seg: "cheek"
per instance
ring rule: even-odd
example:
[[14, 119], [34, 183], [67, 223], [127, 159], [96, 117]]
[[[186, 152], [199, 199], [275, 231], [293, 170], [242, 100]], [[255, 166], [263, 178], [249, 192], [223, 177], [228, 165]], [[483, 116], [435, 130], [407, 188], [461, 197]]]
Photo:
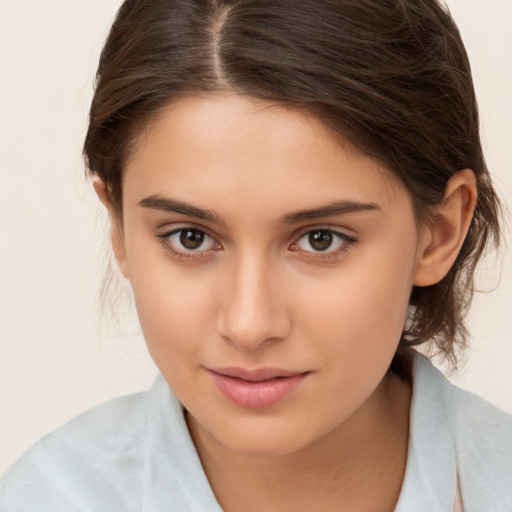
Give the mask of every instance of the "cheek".
[[387, 251], [365, 252], [355, 253], [347, 259], [346, 265], [342, 265], [326, 279], [297, 290], [296, 296], [297, 304], [303, 304], [301, 317], [307, 318], [308, 337], [320, 337], [321, 343], [332, 343], [331, 350], [341, 357], [362, 358], [377, 357], [379, 350], [393, 355], [399, 342], [406, 317], [412, 285], [414, 262], [414, 253], [409, 243], [389, 245]]
[[162, 264], [155, 258], [151, 265], [133, 266], [130, 270], [130, 279], [140, 322], [148, 348], [158, 366], [173, 364], [171, 354], [182, 359], [191, 359], [194, 355], [194, 350], [204, 338], [209, 336], [208, 330], [212, 328], [214, 307], [215, 287], [207, 272], [202, 274], [179, 271], [164, 258]]

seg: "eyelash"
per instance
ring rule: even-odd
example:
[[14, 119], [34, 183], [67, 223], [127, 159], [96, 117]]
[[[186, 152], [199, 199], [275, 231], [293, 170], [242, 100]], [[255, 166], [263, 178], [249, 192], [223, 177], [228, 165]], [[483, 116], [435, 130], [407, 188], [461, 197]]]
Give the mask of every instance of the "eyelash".
[[173, 244], [169, 241], [172, 236], [178, 234], [189, 231], [204, 235], [205, 240], [207, 238], [212, 240], [215, 245], [220, 248], [220, 244], [216, 242], [210, 235], [203, 230], [192, 226], [186, 226], [164, 233], [155, 235], [165, 250], [166, 250], [174, 257], [178, 259], [178, 261], [184, 260], [186, 261], [194, 259], [205, 258], [209, 256], [210, 250], [178, 250], [174, 248]]
[[[300, 252], [304, 258], [315, 261], [329, 261], [338, 258], [346, 253], [357, 243], [357, 239], [344, 233], [331, 228], [318, 226], [313, 228], [309, 227], [301, 232], [297, 237], [297, 241], [292, 244], [289, 249], [295, 252]], [[332, 251], [329, 247], [326, 251], [305, 251], [297, 247], [298, 243], [306, 236], [310, 236], [314, 233], [322, 233], [331, 235], [340, 242], [340, 246], [336, 249]]]
[[[309, 227], [302, 231], [295, 237], [295, 241], [288, 248], [289, 251], [301, 253], [302, 257], [315, 261], [328, 261], [339, 257], [350, 250], [356, 243], [357, 239], [344, 233], [338, 231], [331, 228], [317, 227], [313, 228]], [[217, 251], [221, 249], [221, 245], [211, 236], [202, 229], [191, 226], [184, 226], [155, 236], [164, 248], [168, 252], [179, 261], [186, 260], [184, 261], [203, 259], [211, 256], [211, 252]], [[174, 235], [181, 234], [186, 231], [190, 231], [204, 236], [204, 239], [210, 239], [215, 246], [215, 249], [191, 250], [177, 250], [169, 240]], [[303, 250], [298, 247], [299, 242], [306, 236], [316, 232], [319, 233], [329, 234], [340, 242], [340, 246], [335, 251], [328, 248], [324, 251], [311, 251]]]

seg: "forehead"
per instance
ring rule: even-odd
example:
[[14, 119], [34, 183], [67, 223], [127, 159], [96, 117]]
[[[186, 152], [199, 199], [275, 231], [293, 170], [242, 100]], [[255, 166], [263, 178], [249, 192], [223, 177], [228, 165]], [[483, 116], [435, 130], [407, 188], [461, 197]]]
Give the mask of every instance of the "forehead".
[[316, 204], [343, 199], [387, 203], [393, 203], [407, 195], [399, 180], [381, 164], [365, 155], [340, 136], [336, 135], [314, 116], [280, 105], [228, 94], [209, 97], [185, 97], [174, 102], [155, 119], [143, 133], [132, 156], [126, 165], [123, 186], [123, 196], [133, 203], [152, 194], [169, 195], [184, 201], [218, 203], [229, 197], [234, 206], [233, 198], [237, 198], [240, 206], [257, 201], [265, 212], [295, 210], [298, 202]]

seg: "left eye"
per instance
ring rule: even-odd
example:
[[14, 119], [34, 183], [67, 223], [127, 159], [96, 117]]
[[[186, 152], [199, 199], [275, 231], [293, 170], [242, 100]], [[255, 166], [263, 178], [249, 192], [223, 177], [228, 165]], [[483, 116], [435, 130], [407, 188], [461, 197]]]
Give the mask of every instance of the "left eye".
[[165, 240], [165, 243], [173, 249], [179, 252], [197, 252], [209, 250], [215, 248], [215, 243], [213, 239], [204, 232], [198, 229], [192, 228], [185, 228], [161, 237]]
[[296, 250], [315, 252], [335, 252], [341, 248], [345, 244], [350, 243], [350, 238], [347, 236], [330, 230], [322, 229], [316, 229], [318, 230], [313, 230], [306, 233], [294, 244], [293, 248]]

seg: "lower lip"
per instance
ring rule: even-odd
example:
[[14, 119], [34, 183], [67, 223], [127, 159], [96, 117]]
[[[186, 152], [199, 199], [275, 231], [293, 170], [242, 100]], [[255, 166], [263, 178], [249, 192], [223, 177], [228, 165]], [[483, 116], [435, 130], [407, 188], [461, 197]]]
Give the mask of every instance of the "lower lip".
[[277, 378], [263, 381], [251, 382], [238, 378], [231, 377], [210, 371], [216, 386], [223, 396], [235, 404], [241, 407], [254, 409], [270, 407], [277, 404], [289, 396], [301, 383], [309, 373], [298, 374], [293, 376]]

